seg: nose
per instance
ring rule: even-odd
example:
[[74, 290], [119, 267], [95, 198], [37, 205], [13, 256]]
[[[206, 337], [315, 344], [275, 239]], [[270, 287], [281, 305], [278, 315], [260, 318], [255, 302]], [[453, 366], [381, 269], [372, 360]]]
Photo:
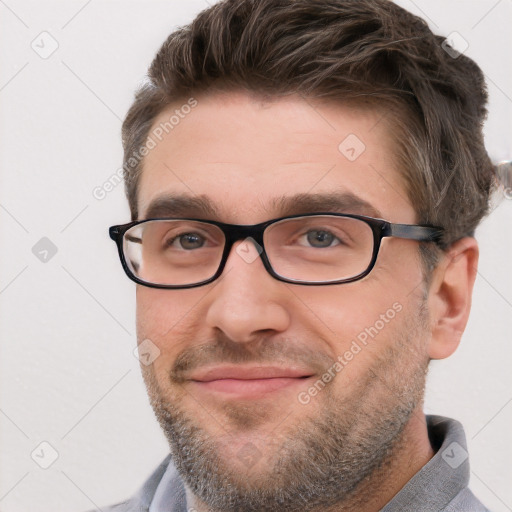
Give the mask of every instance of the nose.
[[232, 340], [238, 342], [247, 342], [259, 335], [286, 331], [290, 323], [290, 316], [287, 306], [290, 299], [290, 293], [287, 289], [285, 284], [273, 278], [265, 269], [255, 244], [247, 239], [234, 244], [228, 258], [223, 273], [218, 280], [210, 285], [212, 289], [205, 299], [209, 301], [206, 316], [206, 322], [211, 329], [218, 329], [222, 331]]

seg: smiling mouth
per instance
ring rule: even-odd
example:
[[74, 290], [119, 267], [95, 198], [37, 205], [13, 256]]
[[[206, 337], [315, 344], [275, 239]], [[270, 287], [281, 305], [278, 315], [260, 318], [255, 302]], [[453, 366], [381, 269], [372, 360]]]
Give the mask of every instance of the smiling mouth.
[[203, 391], [222, 394], [226, 398], [242, 398], [246, 399], [263, 398], [274, 395], [276, 392], [303, 385], [306, 380], [314, 375], [305, 369], [293, 368], [263, 367], [246, 368], [242, 367], [217, 367], [202, 370], [194, 373], [189, 380], [194, 386]]

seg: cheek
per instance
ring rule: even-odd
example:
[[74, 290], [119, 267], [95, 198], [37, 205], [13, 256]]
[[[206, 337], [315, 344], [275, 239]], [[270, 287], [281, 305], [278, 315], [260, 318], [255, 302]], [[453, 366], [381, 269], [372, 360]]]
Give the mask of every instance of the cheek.
[[139, 343], [146, 339], [151, 340], [166, 358], [182, 348], [182, 340], [187, 338], [185, 331], [190, 332], [190, 325], [194, 315], [194, 308], [200, 298], [196, 296], [192, 297], [191, 290], [162, 290], [139, 286], [136, 293], [136, 301], [137, 311], [136, 315], [137, 337]]
[[398, 294], [389, 289], [384, 292], [372, 283], [364, 284], [364, 280], [354, 283], [343, 284], [338, 286], [327, 287], [323, 290], [317, 289], [302, 290], [295, 292], [298, 299], [297, 304], [302, 304], [300, 315], [310, 323], [314, 323], [317, 329], [324, 328], [333, 335], [341, 335], [345, 336], [374, 322], [379, 318], [379, 314], [385, 312], [393, 303]]
[[139, 343], [146, 338], [152, 339], [160, 337], [155, 335], [160, 328], [162, 304], [162, 302], [157, 300], [158, 291], [142, 286], [137, 286], [136, 295], [136, 314], [137, 338]]
[[[310, 298], [308, 305], [315, 314], [310, 317], [319, 334], [322, 328], [323, 350], [332, 357], [334, 362], [324, 375], [330, 382], [332, 377], [332, 392], [339, 397], [365, 397], [369, 388], [371, 394], [379, 392], [381, 398], [386, 395], [385, 390], [387, 379], [381, 373], [393, 368], [398, 369], [395, 375], [405, 375], [408, 368], [413, 367], [422, 356], [423, 339], [417, 329], [419, 323], [417, 298], [407, 297], [407, 302], [402, 290], [392, 287], [384, 293], [382, 289], [376, 290], [372, 282], [372, 286], [349, 287], [329, 297], [327, 295]], [[375, 375], [380, 375], [381, 382], [372, 383]]]
[[[180, 326], [179, 320], [184, 314], [182, 310], [183, 304], [172, 290], [161, 290], [138, 286], [136, 293], [136, 315], [137, 339], [139, 346], [139, 357], [141, 361], [141, 369], [148, 389], [153, 389], [153, 394], [167, 393], [169, 384], [169, 371], [176, 356], [177, 344], [173, 343]], [[144, 364], [144, 353], [150, 353], [152, 361], [149, 365]]]
[[[379, 340], [378, 346], [372, 346], [368, 352], [379, 351], [393, 344], [397, 331], [405, 318], [417, 306], [422, 295], [421, 274], [419, 267], [411, 260], [406, 261], [394, 262], [401, 267], [400, 271], [393, 265], [384, 262], [363, 280], [346, 284], [305, 289], [297, 289], [296, 293], [300, 307], [300, 316], [304, 322], [310, 325], [317, 333], [321, 333], [329, 351], [335, 357], [342, 355], [348, 350], [358, 351], [353, 342], [369, 348], [374, 340]], [[348, 359], [352, 356], [347, 354]]]

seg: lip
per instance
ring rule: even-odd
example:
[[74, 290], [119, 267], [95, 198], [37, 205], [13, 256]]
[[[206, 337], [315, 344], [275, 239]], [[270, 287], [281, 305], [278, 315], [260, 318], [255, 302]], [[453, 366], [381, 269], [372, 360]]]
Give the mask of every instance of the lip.
[[299, 378], [312, 376], [312, 372], [302, 368], [296, 367], [260, 366], [255, 366], [228, 365], [224, 366], [207, 367], [195, 372], [190, 376], [190, 380], [205, 382], [222, 379], [253, 380], [279, 378]]
[[207, 392], [216, 392], [236, 398], [262, 398], [269, 394], [302, 384], [305, 380], [313, 375], [311, 371], [302, 368], [258, 366], [246, 367], [239, 365], [235, 366], [227, 366], [204, 368], [194, 373], [189, 380], [200, 389]]

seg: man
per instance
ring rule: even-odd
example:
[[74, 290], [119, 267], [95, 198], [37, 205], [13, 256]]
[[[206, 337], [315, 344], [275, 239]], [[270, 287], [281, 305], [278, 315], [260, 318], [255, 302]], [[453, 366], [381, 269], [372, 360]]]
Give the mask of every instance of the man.
[[468, 488], [469, 468], [462, 425], [452, 419], [425, 416], [422, 407], [428, 361], [448, 357], [456, 350], [468, 319], [478, 259], [474, 230], [487, 211], [494, 173], [483, 143], [482, 128], [487, 98], [483, 76], [474, 61], [453, 51], [418, 18], [386, 0], [226, 0], [206, 9], [188, 26], [172, 33], [159, 51], [123, 125], [125, 179], [133, 222], [110, 228], [127, 275], [137, 283], [137, 331], [143, 374], [153, 408], [168, 440], [171, 452], [135, 497], [110, 510], [229, 512], [250, 511], [486, 511]]

